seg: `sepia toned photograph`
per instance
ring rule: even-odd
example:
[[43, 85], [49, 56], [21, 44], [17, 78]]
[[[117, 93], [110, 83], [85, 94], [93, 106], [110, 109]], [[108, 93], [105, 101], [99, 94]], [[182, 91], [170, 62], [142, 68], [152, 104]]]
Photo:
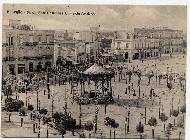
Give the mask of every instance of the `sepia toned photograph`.
[[183, 5], [130, 5], [124, 4], [120, 5], [82, 4], [4, 4], [2, 6], [2, 54], [1, 105], [1, 137], [6, 138], [80, 138], [103, 139], [160, 139], [185, 140], [186, 112], [186, 68], [187, 46], [187, 6]]

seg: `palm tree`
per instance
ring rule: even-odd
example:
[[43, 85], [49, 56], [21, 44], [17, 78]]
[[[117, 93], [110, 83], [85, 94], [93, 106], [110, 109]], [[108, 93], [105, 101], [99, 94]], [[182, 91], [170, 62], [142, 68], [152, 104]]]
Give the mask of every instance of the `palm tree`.
[[151, 119], [149, 119], [148, 124], [153, 127], [152, 132], [152, 136], [154, 140], [154, 127], [158, 126], [157, 125], [157, 119], [155, 117], [151, 117]]
[[115, 123], [111, 126], [114, 128], [114, 140], [115, 138], [115, 134], [116, 136], [115, 129], [116, 128], [120, 127], [119, 126], [119, 124], [117, 123]]
[[50, 116], [49, 118], [48, 114], [47, 116], [44, 116], [43, 119], [43, 123], [46, 124], [47, 124], [47, 139], [49, 134], [48, 128], [49, 122], [53, 121], [52, 120]]
[[105, 119], [105, 124], [106, 126], [110, 126], [110, 139], [111, 137], [111, 128], [114, 128], [114, 139], [115, 137], [115, 128], [118, 128], [119, 126], [119, 124], [115, 122], [115, 120], [111, 118], [107, 117]]
[[11, 113], [9, 113], [9, 123], [11, 120]]
[[165, 130], [165, 123], [168, 119], [168, 117], [163, 113], [161, 113], [160, 118], [161, 121], [164, 122], [164, 132]]
[[171, 113], [172, 116], [174, 116], [174, 127], [175, 125], [175, 119], [178, 115], [179, 114], [178, 110], [173, 110]]

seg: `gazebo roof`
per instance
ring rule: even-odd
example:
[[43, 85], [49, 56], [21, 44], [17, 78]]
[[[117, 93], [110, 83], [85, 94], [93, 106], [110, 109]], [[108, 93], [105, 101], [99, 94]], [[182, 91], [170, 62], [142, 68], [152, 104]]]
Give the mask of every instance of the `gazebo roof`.
[[112, 71], [101, 66], [96, 63], [94, 63], [91, 67], [84, 71], [83, 74], [88, 75], [106, 75], [104, 76], [108, 75], [112, 75], [114, 73]]

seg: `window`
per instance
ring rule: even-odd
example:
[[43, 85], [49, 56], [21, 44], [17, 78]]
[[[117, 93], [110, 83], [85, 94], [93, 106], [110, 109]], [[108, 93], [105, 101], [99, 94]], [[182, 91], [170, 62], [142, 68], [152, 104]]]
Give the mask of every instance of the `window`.
[[18, 64], [18, 74], [21, 74], [25, 72], [25, 64]]
[[120, 49], [120, 46], [121, 42], [117, 42], [117, 49]]
[[13, 37], [11, 35], [9, 38], [9, 46], [12, 46], [13, 44]]
[[128, 44], [126, 42], [126, 48], [128, 48]]

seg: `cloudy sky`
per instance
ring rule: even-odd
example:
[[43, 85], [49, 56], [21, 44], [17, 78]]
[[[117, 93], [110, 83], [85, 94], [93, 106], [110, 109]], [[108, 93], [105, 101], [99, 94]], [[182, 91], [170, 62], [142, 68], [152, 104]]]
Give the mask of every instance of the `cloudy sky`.
[[[22, 20], [23, 24], [27, 23], [35, 26], [36, 28], [41, 29], [89, 29], [89, 27], [94, 26], [100, 25], [101, 29], [112, 30], [131, 30], [136, 27], [153, 27], [157, 26], [158, 27], [162, 26], [177, 29], [183, 29], [186, 33], [187, 15], [187, 10], [186, 6], [142, 6], [134, 5], [136, 6], [122, 5], [38, 5], [21, 5], [17, 4], [11, 5], [3, 4], [3, 25], [8, 24], [8, 19], [17, 19]], [[57, 14], [53, 15], [45, 14], [47, 15], [39, 14], [27, 14], [26, 15], [27, 11], [35, 12], [42, 11], [56, 12], [56, 11], [69, 13], [82, 12], [86, 13], [87, 12], [93, 13], [96, 15], [79, 15], [81, 16], [75, 15], [59, 15]], [[12, 12], [16, 10], [21, 10], [23, 14], [15, 14]], [[7, 10], [9, 11], [7, 14]]]

